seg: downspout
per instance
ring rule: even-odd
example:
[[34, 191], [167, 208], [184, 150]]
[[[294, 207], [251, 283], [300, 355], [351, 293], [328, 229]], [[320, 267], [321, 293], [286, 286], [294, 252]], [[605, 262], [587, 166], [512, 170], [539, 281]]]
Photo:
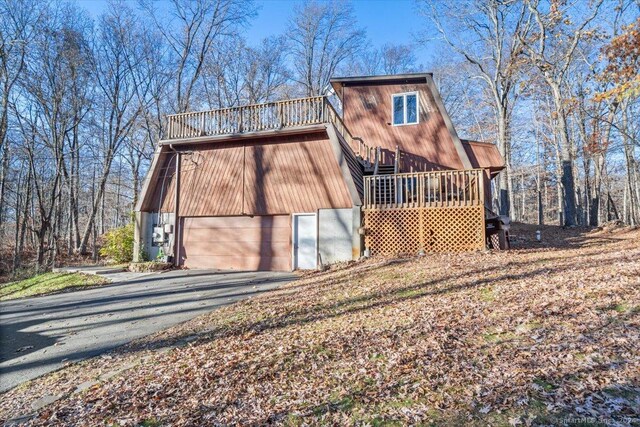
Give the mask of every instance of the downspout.
[[181, 231], [179, 227], [179, 206], [180, 200], [179, 196], [180, 192], [180, 182], [181, 160], [181, 153], [174, 148], [173, 144], [169, 144], [169, 148], [175, 153], [176, 159], [176, 170], [175, 174], [176, 178], [176, 182], [174, 198], [174, 219], [173, 232], [174, 236], [173, 261], [174, 266], [179, 266], [180, 252], [179, 254], [180, 244], [180, 233]]

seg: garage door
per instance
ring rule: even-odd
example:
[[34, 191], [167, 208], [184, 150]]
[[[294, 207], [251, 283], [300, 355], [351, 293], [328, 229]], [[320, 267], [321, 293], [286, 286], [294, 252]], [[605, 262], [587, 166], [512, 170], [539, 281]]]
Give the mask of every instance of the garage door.
[[278, 270], [282, 271], [291, 270], [291, 230], [290, 219], [288, 215], [270, 216], [200, 217], [182, 218], [182, 243], [180, 251], [181, 264], [189, 268], [205, 268], [247, 270]]

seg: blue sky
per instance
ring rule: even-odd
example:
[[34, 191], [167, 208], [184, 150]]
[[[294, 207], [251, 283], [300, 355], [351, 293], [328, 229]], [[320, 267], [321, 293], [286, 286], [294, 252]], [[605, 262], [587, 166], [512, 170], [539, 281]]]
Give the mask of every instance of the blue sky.
[[[378, 47], [387, 43], [406, 44], [415, 42], [415, 36], [422, 30], [425, 18], [418, 14], [413, 0], [354, 0], [353, 4], [357, 21], [355, 24], [365, 29], [368, 37], [374, 46]], [[256, 0], [259, 9], [258, 14], [247, 29], [246, 38], [250, 44], [256, 44], [266, 36], [284, 33], [294, 5], [303, 1], [301, 0]], [[104, 10], [107, 0], [77, 0], [78, 4], [86, 9], [94, 16], [98, 15]], [[430, 64], [434, 52], [429, 48], [421, 47], [416, 49], [416, 56], [420, 64]]]

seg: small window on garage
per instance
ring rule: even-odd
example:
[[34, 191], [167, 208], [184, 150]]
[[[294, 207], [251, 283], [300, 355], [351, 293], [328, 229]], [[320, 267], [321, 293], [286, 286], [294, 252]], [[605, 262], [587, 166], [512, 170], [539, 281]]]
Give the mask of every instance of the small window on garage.
[[392, 104], [393, 124], [394, 126], [401, 125], [416, 124], [418, 123], [419, 111], [418, 96], [417, 92], [409, 92], [411, 93], [394, 94], [392, 98]]

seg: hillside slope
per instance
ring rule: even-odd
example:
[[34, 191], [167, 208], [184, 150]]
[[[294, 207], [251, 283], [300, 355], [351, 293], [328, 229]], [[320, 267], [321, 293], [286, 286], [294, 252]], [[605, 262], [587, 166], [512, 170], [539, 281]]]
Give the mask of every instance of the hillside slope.
[[[373, 259], [306, 276], [277, 290], [204, 316], [125, 347], [109, 355], [74, 365], [0, 396], [0, 419], [28, 413], [30, 402], [47, 394], [63, 397], [41, 410], [31, 423], [81, 425], [99, 423], [122, 425], [250, 425], [267, 424], [298, 425], [317, 424], [360, 425], [453, 424], [480, 425], [557, 424], [572, 419], [605, 421], [621, 425], [640, 418], [640, 230], [585, 232], [545, 227], [543, 245], [532, 241], [534, 227], [519, 227], [513, 232], [516, 246], [533, 248], [499, 252], [433, 255], [407, 259]], [[84, 391], [72, 393], [80, 383], [87, 381]]]

